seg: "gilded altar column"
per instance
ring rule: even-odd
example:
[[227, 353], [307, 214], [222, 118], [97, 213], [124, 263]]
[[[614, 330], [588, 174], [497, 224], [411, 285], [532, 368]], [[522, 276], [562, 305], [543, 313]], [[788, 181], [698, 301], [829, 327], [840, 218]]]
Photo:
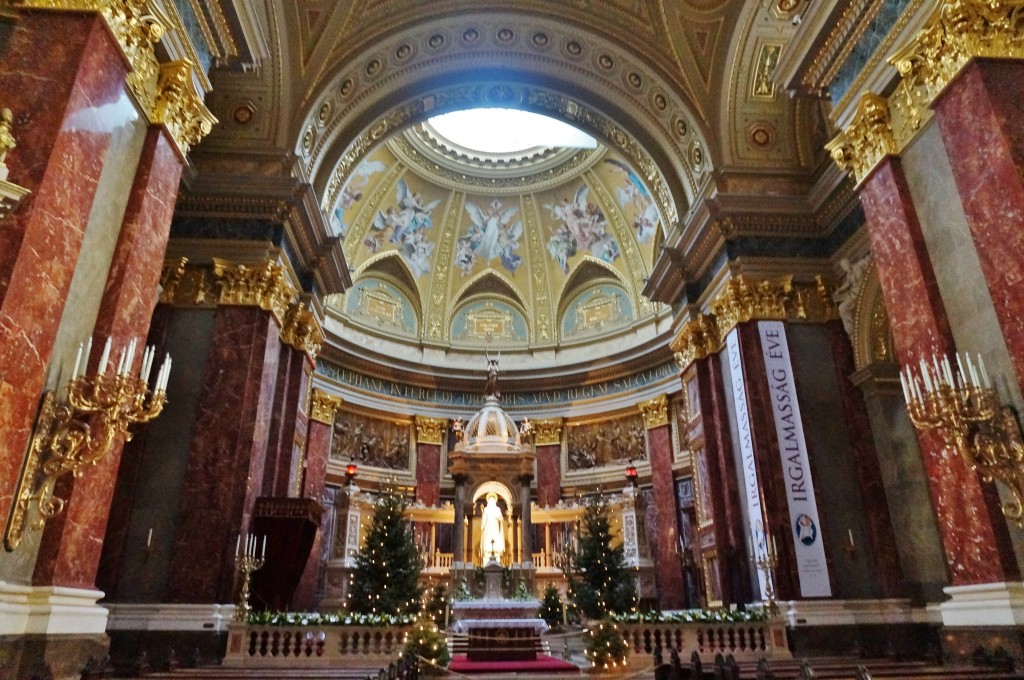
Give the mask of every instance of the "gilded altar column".
[[638, 405], [643, 417], [647, 435], [648, 458], [651, 466], [652, 486], [657, 532], [652, 545], [658, 566], [657, 577], [659, 604], [662, 608], [676, 609], [685, 607], [685, 587], [683, 582], [682, 567], [679, 551], [678, 511], [675, 493], [673, 467], [673, 455], [669, 422], [667, 397], [662, 395], [654, 399]]
[[[310, 408], [306, 441], [305, 472], [302, 481], [302, 496], [313, 499], [330, 509], [325, 492], [325, 482], [332, 441], [334, 417], [343, 400], [339, 396], [330, 394], [314, 387], [310, 396]], [[293, 597], [293, 609], [308, 612], [317, 606], [317, 590], [329, 556], [327, 549], [330, 543], [329, 529], [332, 525], [332, 512], [325, 512], [323, 516], [306, 564]]]
[[417, 416], [415, 420], [417, 436], [416, 447], [416, 498], [426, 506], [437, 506], [440, 501], [440, 483], [441, 449], [443, 438], [447, 429], [447, 421], [439, 419]]
[[462, 568], [465, 554], [465, 532], [466, 476], [454, 472], [452, 476], [455, 484], [454, 497], [454, 515], [452, 545], [453, 567], [451, 574], [455, 575], [457, 569]]
[[[858, 179], [858, 191], [866, 216], [873, 257], [890, 319], [896, 354], [901, 365], [914, 365], [934, 352], [948, 354], [955, 350], [951, 331], [908, 182], [900, 160], [888, 100], [868, 92], [861, 97], [854, 120], [828, 145], [835, 160]], [[933, 431], [917, 432], [951, 584], [955, 586], [1001, 582], [1017, 578], [1018, 572], [995, 488], [984, 484], [959, 455], [945, 448], [939, 435]]]
[[528, 568], [532, 568], [533, 552], [533, 527], [531, 517], [531, 487], [532, 475], [524, 474], [519, 478], [521, 483], [520, 492], [520, 503], [521, 507], [520, 516], [521, 520], [520, 526], [522, 550], [521, 555], [521, 564]]
[[679, 415], [681, 444], [688, 447], [692, 457], [695, 503], [695, 522], [692, 551], [704, 588], [703, 597], [708, 602], [721, 601], [725, 606], [757, 599], [750, 587], [750, 556], [743, 526], [738, 485], [732, 455], [733, 444], [729, 428], [728, 408], [719, 350], [721, 342], [714, 316], [700, 313], [684, 325], [672, 344], [681, 370], [684, 398], [681, 404], [685, 412]]
[[539, 507], [550, 507], [556, 505], [561, 499], [561, 465], [563, 418], [541, 420], [534, 422], [535, 431], [534, 438], [537, 472], [537, 501]]
[[238, 534], [251, 531], [251, 517], [255, 501], [262, 491], [269, 432], [282, 348], [281, 327], [285, 314], [297, 295], [282, 267], [271, 261], [247, 266], [217, 260], [213, 271], [220, 285], [219, 297], [185, 470], [176, 540], [167, 583], [167, 602], [231, 602], [234, 598], [234, 548]]

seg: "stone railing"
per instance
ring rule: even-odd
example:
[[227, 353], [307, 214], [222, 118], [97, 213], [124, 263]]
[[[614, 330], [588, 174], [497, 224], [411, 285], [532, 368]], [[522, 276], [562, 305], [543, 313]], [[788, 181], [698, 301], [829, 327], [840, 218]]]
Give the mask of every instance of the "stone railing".
[[621, 623], [617, 624], [631, 650], [629, 661], [631, 667], [644, 667], [651, 663], [651, 655], [659, 645], [666, 661], [672, 648], [678, 651], [683, 663], [687, 663], [695, 650], [704, 662], [709, 663], [713, 661], [716, 654], [731, 655], [738, 661], [755, 661], [763, 657], [770, 659], [791, 659], [792, 655], [787, 645], [785, 621], [781, 620], [771, 621], [737, 622], [703, 622]]
[[427, 553], [424, 557], [424, 568], [429, 569], [436, 569], [447, 570], [451, 568], [453, 559], [452, 553], [442, 553], [438, 550], [433, 553]]
[[223, 663], [225, 667], [273, 668], [282, 667], [315, 667], [326, 666], [360, 668], [372, 668], [384, 666], [395, 660], [403, 648], [405, 639], [412, 626], [300, 625], [254, 625], [232, 624], [229, 629], [227, 650]]

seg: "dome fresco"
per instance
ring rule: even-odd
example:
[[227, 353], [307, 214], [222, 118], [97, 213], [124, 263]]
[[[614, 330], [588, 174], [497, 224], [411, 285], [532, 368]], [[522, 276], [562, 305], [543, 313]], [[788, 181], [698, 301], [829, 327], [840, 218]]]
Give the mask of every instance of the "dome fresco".
[[329, 298], [327, 307], [347, 322], [400, 340], [425, 341], [471, 349], [556, 347], [611, 335], [653, 319], [662, 308], [640, 296], [663, 224], [649, 190], [622, 157], [600, 144], [594, 149], [531, 149], [511, 155], [494, 156], [446, 143], [429, 125], [420, 125], [379, 146], [354, 168], [329, 212], [331, 228], [342, 240], [355, 285], [346, 294]]

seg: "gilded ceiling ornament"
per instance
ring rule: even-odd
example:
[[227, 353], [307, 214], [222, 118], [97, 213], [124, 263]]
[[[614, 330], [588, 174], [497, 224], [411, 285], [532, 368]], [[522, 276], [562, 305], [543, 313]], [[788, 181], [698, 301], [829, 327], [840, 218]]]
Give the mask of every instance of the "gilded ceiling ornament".
[[535, 445], [539, 446], [546, 445], [557, 445], [561, 444], [562, 433], [563, 429], [563, 419], [559, 418], [539, 420], [533, 422], [535, 430]]
[[296, 291], [289, 282], [283, 267], [269, 260], [261, 264], [253, 265], [236, 264], [214, 257], [214, 274], [220, 283], [220, 292], [218, 303], [222, 305], [253, 305], [270, 312], [275, 318], [279, 325], [283, 325], [287, 309], [296, 296]]
[[[550, 286], [548, 268], [533, 266], [531, 270], [530, 287], [534, 302], [533, 313], [535, 317], [534, 322], [530, 324], [531, 342], [538, 344], [546, 344], [552, 339], [553, 319], [552, 299], [549, 294]], [[527, 226], [529, 257], [533, 263], [545, 261], [544, 247], [540, 240], [537, 208], [535, 198], [531, 193], [523, 197], [524, 214]]]
[[649, 430], [669, 424], [667, 395], [663, 394], [653, 399], [639, 404], [638, 406], [643, 416], [645, 428]]
[[435, 253], [434, 274], [431, 280], [431, 288], [428, 300], [429, 308], [424, 316], [427, 320], [425, 334], [427, 339], [434, 341], [444, 341], [449, 334], [450, 320], [447, 315], [448, 299], [449, 271], [452, 259], [454, 235], [462, 212], [465, 199], [465, 195], [457, 195], [450, 200], [444, 218], [443, 226], [438, 241], [438, 247]]
[[891, 123], [891, 117], [888, 102], [885, 98], [867, 91], [862, 95], [851, 123], [826, 145], [826, 149], [840, 168], [848, 172], [852, 172], [857, 182], [863, 181], [872, 170], [888, 155], [899, 154]]
[[703, 314], [699, 314], [685, 324], [671, 344], [671, 348], [676, 354], [676, 359], [680, 369], [684, 369], [697, 360], [705, 357], [718, 351], [721, 346], [721, 339], [714, 316]]
[[186, 61], [159, 63], [153, 46], [163, 38], [165, 28], [150, 9], [146, 0], [13, 0], [14, 7], [47, 10], [98, 12], [103, 18], [131, 66], [126, 85], [145, 113], [151, 124], [165, 126], [183, 156], [188, 152], [189, 148], [211, 131], [216, 119], [208, 110], [192, 79], [193, 65]]
[[328, 425], [333, 425], [336, 413], [343, 403], [343, 399], [339, 396], [327, 393], [317, 388], [313, 388], [312, 393], [310, 413], [310, 419]]
[[444, 435], [447, 430], [448, 424], [446, 420], [426, 417], [418, 415], [415, 417], [416, 435], [418, 444], [431, 444], [438, 445], [442, 444]]
[[314, 364], [325, 339], [324, 332], [318, 319], [305, 303], [297, 301], [290, 304], [286, 310], [281, 328], [281, 341], [305, 353]]

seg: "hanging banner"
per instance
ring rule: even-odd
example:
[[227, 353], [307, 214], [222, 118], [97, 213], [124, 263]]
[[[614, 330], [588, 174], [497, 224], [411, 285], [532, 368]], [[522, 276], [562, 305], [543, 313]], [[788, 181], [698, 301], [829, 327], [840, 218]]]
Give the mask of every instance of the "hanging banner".
[[831, 590], [807, 450], [784, 323], [777, 321], [762, 321], [758, 324], [784, 478], [790, 518], [789, 526], [795, 550], [801, 597], [830, 597]]
[[[752, 441], [750, 416], [737, 331], [736, 327], [728, 334], [726, 344], [732, 384], [732, 393], [738, 432], [742, 466], [744, 497], [748, 512], [749, 527], [754, 559], [763, 558], [767, 552], [766, 534], [764, 528], [760, 489], [758, 481], [754, 448]], [[765, 599], [767, 595], [766, 572], [757, 568], [760, 599]]]

